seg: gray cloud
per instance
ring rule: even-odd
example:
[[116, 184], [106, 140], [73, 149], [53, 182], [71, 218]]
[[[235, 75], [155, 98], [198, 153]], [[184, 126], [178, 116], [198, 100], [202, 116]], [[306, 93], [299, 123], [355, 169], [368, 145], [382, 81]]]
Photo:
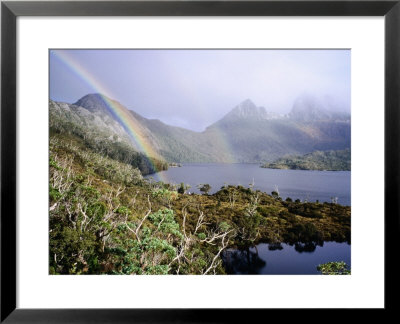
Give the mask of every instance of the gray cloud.
[[[67, 54], [82, 67], [104, 88], [108, 89], [108, 95], [131, 109], [148, 118], [157, 118], [166, 123], [200, 131], [223, 116], [243, 100], [250, 98], [257, 106], [263, 106], [268, 110], [284, 114], [289, 112], [296, 98], [305, 93], [328, 99], [334, 103], [333, 108], [350, 112], [350, 50], [345, 50], [71, 50]], [[66, 62], [59, 58], [57, 51], [53, 51], [50, 57], [50, 96], [53, 100], [73, 102], [89, 92], [98, 92], [97, 88], [85, 80], [78, 71], [71, 69]]]

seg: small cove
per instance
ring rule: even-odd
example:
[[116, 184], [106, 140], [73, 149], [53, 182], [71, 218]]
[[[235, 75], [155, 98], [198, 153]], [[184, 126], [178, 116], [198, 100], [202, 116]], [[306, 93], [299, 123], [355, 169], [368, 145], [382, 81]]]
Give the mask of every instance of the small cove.
[[351, 176], [351, 171], [321, 171], [299, 170], [290, 170], [268, 169], [262, 168], [257, 164], [238, 163], [234, 164], [214, 163], [183, 163], [182, 167], [172, 167], [165, 171], [162, 171], [145, 177], [148, 178], [152, 177], [156, 180], [171, 183], [179, 184], [182, 182], [191, 186], [189, 192], [200, 193], [196, 185], [209, 183], [212, 187], [210, 194], [214, 193], [226, 184], [233, 185], [240, 185], [247, 187], [254, 181], [254, 188], [270, 194], [277, 187], [282, 198], [285, 199], [288, 197], [295, 199], [305, 200], [313, 202], [317, 200], [321, 202], [331, 202], [331, 197], [337, 197], [337, 204], [351, 206], [351, 192], [350, 188]]
[[222, 257], [227, 274], [319, 274], [316, 267], [320, 264], [333, 261], [344, 261], [350, 268], [351, 264], [351, 247], [348, 243], [328, 242], [322, 242], [318, 244], [314, 243], [297, 243], [292, 245], [286, 244], [271, 244], [261, 243], [253, 247], [241, 250], [237, 249], [229, 249], [224, 251]]

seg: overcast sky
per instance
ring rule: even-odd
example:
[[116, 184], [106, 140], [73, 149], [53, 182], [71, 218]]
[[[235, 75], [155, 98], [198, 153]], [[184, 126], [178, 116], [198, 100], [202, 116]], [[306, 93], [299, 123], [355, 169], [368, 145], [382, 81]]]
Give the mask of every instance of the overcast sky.
[[88, 93], [101, 92], [147, 118], [156, 118], [168, 124], [200, 131], [222, 117], [243, 100], [250, 99], [258, 106], [263, 106], [269, 111], [288, 114], [296, 97], [306, 93], [334, 100], [339, 110], [350, 111], [350, 50], [344, 50], [51, 50], [50, 55], [50, 96], [52, 100], [72, 103]]

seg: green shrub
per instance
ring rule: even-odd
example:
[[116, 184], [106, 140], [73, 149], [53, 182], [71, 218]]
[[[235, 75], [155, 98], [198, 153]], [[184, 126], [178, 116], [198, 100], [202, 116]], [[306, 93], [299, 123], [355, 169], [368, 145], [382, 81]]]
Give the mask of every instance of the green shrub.
[[318, 265], [316, 269], [322, 273], [320, 274], [327, 275], [350, 275], [351, 271], [347, 264], [343, 261], [339, 261], [341, 262], [330, 262]]

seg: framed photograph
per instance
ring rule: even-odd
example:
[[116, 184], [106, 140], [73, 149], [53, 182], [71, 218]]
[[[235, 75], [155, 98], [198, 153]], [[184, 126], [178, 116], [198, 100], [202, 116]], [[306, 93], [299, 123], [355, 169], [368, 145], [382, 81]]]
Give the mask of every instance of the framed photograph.
[[270, 309], [393, 309], [394, 301], [391, 296], [397, 284], [393, 259], [398, 231], [398, 207], [400, 4], [396, 1], [128, 1], [124, 2], [4, 1], [1, 7], [2, 42], [1, 149], [1, 322], [172, 322], [231, 322], [256, 312], [264, 313]]

